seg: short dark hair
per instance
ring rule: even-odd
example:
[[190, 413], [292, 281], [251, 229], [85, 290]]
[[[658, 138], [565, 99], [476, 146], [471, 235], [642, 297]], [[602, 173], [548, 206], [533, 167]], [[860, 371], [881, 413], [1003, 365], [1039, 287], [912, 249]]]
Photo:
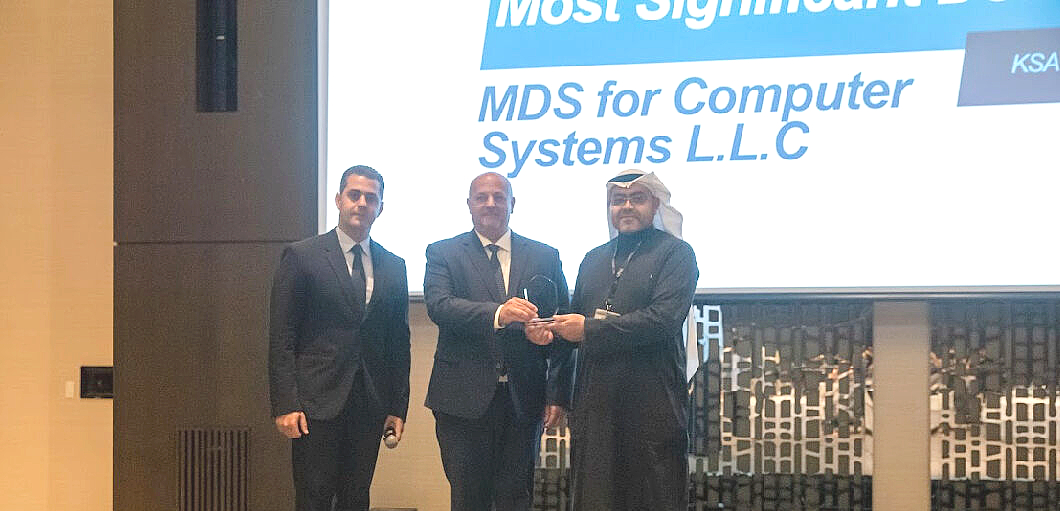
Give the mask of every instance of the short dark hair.
[[371, 167], [364, 165], [356, 165], [345, 170], [340, 179], [339, 194], [344, 190], [347, 178], [351, 175], [357, 175], [373, 179], [379, 183], [380, 196], [382, 196], [384, 188], [384, 180], [380, 173]]

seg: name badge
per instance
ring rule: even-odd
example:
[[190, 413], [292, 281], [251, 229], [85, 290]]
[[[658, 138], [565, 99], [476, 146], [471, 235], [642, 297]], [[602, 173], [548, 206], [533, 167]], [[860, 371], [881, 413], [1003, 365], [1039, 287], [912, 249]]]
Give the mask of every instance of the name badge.
[[596, 308], [594, 314], [594, 319], [601, 320], [605, 319], [609, 317], [620, 317], [621, 314], [605, 310], [601, 308]]

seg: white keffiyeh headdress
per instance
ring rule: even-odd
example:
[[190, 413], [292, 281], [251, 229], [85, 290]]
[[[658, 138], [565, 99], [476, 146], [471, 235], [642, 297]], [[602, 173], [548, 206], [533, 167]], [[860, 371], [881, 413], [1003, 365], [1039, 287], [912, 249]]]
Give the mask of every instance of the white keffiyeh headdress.
[[[670, 205], [670, 193], [668, 189], [654, 173], [648, 173], [635, 169], [630, 169], [621, 172], [606, 183], [606, 190], [609, 205], [610, 193], [615, 187], [628, 188], [634, 183], [638, 183], [648, 188], [651, 194], [661, 202], [653, 219], [654, 227], [669, 233], [682, 240], [682, 222], [683, 218], [680, 212]], [[610, 221], [610, 207], [608, 206], [607, 213], [609, 233], [612, 240], [619, 234]]]

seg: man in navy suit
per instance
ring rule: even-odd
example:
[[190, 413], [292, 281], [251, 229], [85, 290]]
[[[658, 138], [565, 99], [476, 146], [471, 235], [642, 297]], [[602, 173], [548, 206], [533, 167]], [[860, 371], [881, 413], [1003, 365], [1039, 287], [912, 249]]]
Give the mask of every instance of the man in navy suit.
[[391, 428], [400, 440], [408, 407], [410, 356], [407, 279], [404, 261], [369, 238], [370, 228], [383, 208], [383, 177], [368, 166], [355, 166], [344, 172], [334, 201], [340, 213], [337, 229], [287, 246], [274, 276], [270, 308], [269, 372], [271, 407], [277, 429], [292, 441], [292, 458], [297, 511], [330, 511], [334, 502], [336, 510], [368, 510], [369, 491], [383, 431]]
[[439, 327], [439, 337], [425, 405], [433, 410], [443, 466], [451, 487], [451, 509], [455, 511], [526, 510], [532, 504], [533, 472], [542, 426], [553, 427], [560, 421], [569, 400], [571, 343], [553, 336], [544, 328], [525, 328], [525, 324], [539, 315], [536, 305], [519, 296], [531, 278], [543, 274], [556, 284], [560, 311], [566, 311], [569, 298], [558, 252], [554, 248], [512, 233], [507, 226], [515, 203], [509, 181], [497, 173], [485, 173], [472, 180], [467, 202], [475, 229], [428, 246], [424, 290], [428, 314]]

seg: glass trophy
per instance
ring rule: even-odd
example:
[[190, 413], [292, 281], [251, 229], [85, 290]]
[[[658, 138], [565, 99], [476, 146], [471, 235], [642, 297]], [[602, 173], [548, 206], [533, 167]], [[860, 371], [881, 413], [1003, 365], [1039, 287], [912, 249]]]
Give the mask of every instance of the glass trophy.
[[538, 317], [531, 320], [530, 323], [543, 323], [552, 322], [554, 314], [558, 311], [558, 291], [554, 282], [546, 276], [538, 274], [531, 277], [523, 291], [523, 298], [532, 303], [538, 308]]

